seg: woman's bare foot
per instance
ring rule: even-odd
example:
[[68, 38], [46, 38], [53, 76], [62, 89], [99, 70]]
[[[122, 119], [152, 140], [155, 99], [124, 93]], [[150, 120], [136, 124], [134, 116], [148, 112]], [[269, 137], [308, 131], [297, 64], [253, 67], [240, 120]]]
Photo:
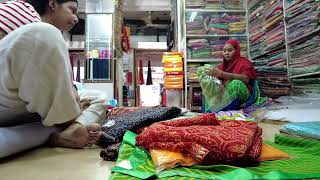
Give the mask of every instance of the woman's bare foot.
[[84, 125], [77, 123], [73, 123], [67, 128], [63, 131], [59, 133], [52, 134], [50, 138], [50, 144], [51, 146], [60, 147], [72, 148], [77, 149], [87, 147], [97, 143], [102, 133], [101, 131], [101, 127], [100, 125], [95, 123], [88, 125]]

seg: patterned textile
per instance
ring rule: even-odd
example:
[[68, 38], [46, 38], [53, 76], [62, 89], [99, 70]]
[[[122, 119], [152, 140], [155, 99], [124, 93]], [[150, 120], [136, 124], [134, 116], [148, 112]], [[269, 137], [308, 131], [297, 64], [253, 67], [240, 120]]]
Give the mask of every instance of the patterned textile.
[[[285, 44], [283, 2], [282, 0], [264, 1], [260, 1], [252, 0], [251, 4], [255, 5], [249, 5], [249, 17], [250, 47], [250, 54], [257, 71], [257, 78], [261, 84], [261, 91], [263, 96], [268, 96], [274, 98], [284, 95], [288, 95], [289, 93], [290, 87], [286, 86], [283, 86], [283, 84], [287, 85], [289, 82], [288, 78], [284, 79], [284, 77], [287, 77], [287, 64]], [[279, 75], [272, 69], [283, 68], [283, 74]], [[267, 68], [269, 72], [263, 73], [259, 72], [260, 69], [264, 69]], [[278, 77], [278, 79], [273, 77]]]
[[155, 168], [150, 157], [147, 152], [135, 146], [135, 135], [126, 134], [122, 145], [117, 163], [119, 165], [125, 161], [133, 167], [130, 169], [121, 168], [120, 166], [113, 167], [112, 171], [111, 180], [116, 180], [123, 179], [127, 180], [146, 179], [148, 178], [153, 179], [179, 180], [183, 179], [187, 180], [206, 179], [216, 179], [227, 180], [236, 178], [239, 179], [305, 179], [320, 178], [320, 141], [313, 141], [297, 138], [292, 138], [281, 135], [275, 135], [275, 143], [269, 142], [265, 143], [289, 154], [292, 158], [288, 160], [267, 161], [254, 165], [245, 168], [227, 165], [199, 166], [185, 167], [181, 167], [163, 171], [159, 173], [155, 173]]
[[261, 139], [262, 130], [255, 122], [235, 121], [223, 121], [219, 122], [216, 118], [214, 114], [203, 114], [196, 117], [164, 122], [156, 123], [145, 129], [136, 139], [139, 146], [148, 149], [159, 149], [168, 150], [176, 152], [180, 152], [204, 164], [235, 163], [251, 161], [255, 161], [259, 157], [261, 152], [262, 138]]
[[119, 143], [111, 145], [104, 149], [100, 152], [100, 157], [107, 161], [116, 161], [117, 157], [118, 159], [118, 154], [121, 143]]
[[117, 107], [119, 108], [115, 108], [111, 110], [109, 110], [109, 113], [108, 111], [107, 115], [106, 119], [109, 119], [111, 117], [122, 114], [130, 112], [133, 112], [141, 109], [144, 107]]
[[122, 114], [110, 117], [101, 123], [102, 127], [103, 135], [100, 139], [98, 143], [99, 146], [104, 147], [120, 142], [121, 142], [123, 136], [128, 129], [133, 131], [142, 127], [147, 126], [153, 123], [170, 119], [177, 117], [181, 114], [181, 109], [176, 107], [153, 107], [151, 108], [144, 108], [140, 110], [132, 112]]
[[[162, 171], [167, 169], [171, 169], [178, 166], [188, 167], [193, 166], [198, 164], [200, 163], [196, 161], [189, 157], [184, 156], [182, 153], [175, 152], [164, 150], [156, 150], [152, 149], [149, 151], [153, 162], [156, 168], [156, 172], [158, 173]], [[283, 160], [288, 159], [290, 158], [288, 154], [272, 146], [263, 143], [262, 146], [261, 154], [259, 158], [260, 162], [264, 161], [277, 160]]]
[[193, 159], [182, 154], [183, 153], [169, 151], [167, 150], [160, 150], [152, 149], [149, 151], [153, 162], [156, 168], [156, 172], [160, 172], [166, 169], [171, 169], [177, 166], [183, 166], [185, 167], [195, 165], [199, 163]]

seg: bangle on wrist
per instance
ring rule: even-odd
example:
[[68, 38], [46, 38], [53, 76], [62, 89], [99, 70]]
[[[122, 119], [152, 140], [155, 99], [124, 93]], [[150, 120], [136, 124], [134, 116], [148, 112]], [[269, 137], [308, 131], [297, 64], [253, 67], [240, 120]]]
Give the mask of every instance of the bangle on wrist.
[[223, 79], [223, 72], [224, 74], [223, 70], [220, 74], [220, 78]]

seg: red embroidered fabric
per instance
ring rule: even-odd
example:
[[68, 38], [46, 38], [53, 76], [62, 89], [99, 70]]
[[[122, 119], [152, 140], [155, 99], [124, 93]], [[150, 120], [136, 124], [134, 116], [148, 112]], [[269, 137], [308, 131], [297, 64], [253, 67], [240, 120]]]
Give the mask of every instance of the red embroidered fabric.
[[139, 146], [146, 149], [159, 149], [168, 150], [176, 152], [180, 152], [205, 164], [214, 164], [225, 163], [229, 164], [234, 162], [245, 161], [252, 161], [257, 159], [261, 155], [262, 137], [262, 130], [255, 122], [235, 121], [218, 121], [214, 114], [204, 114], [193, 118], [189, 118], [156, 123], [144, 129], [144, 131], [136, 138], [138, 147]]

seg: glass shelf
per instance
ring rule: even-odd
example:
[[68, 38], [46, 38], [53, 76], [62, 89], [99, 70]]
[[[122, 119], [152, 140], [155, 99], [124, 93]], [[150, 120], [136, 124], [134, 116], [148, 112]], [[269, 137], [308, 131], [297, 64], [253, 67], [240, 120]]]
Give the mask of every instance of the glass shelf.
[[247, 40], [246, 36], [240, 37], [242, 36], [228, 36], [224, 37], [214, 36], [207, 36], [200, 38], [189, 38], [189, 35], [187, 38], [187, 62], [191, 62], [201, 60], [201, 59], [210, 60], [210, 62], [223, 59], [222, 58], [222, 52], [226, 41], [230, 39], [237, 39], [240, 43], [241, 51], [241, 55], [246, 57], [247, 55]]
[[202, 9], [217, 9], [221, 10], [228, 9], [235, 10], [240, 9], [244, 9], [244, 1], [241, 0], [237, 2], [233, 1], [227, 1], [223, 0], [217, 1], [210, 1], [200, 0], [196, 1], [192, 0], [186, 0], [186, 9], [195, 9], [193, 8]]
[[207, 12], [212, 13], [227, 12], [225, 13], [231, 12], [242, 13], [246, 13], [246, 10], [242, 9], [186, 9], [186, 12]]
[[112, 25], [113, 19], [112, 14], [87, 14], [86, 29], [86, 41], [85, 45], [86, 53], [86, 80], [91, 81], [101, 80], [106, 81], [112, 81], [112, 75], [113, 43], [113, 23]]
[[192, 35], [221, 35], [225, 36], [230, 35], [242, 35], [246, 34], [246, 25], [245, 14], [237, 12], [231, 12], [227, 13], [219, 12], [205, 12], [189, 11], [185, 13], [186, 29], [186, 33]]

